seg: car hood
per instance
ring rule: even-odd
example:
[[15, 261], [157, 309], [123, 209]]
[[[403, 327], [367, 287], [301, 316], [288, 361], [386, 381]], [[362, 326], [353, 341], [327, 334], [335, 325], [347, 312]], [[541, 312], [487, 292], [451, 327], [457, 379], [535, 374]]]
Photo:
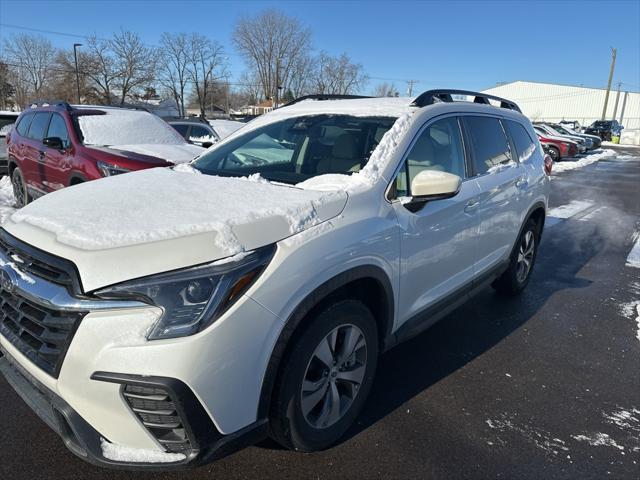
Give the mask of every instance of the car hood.
[[158, 158], [175, 164], [186, 163], [191, 161], [206, 150], [202, 147], [186, 143], [184, 144], [146, 144], [124, 145], [113, 145], [108, 148], [126, 153], [131, 152], [137, 154]]
[[85, 292], [134, 278], [208, 262], [277, 242], [332, 218], [342, 212], [347, 200], [347, 194], [339, 191], [323, 192], [273, 184], [259, 178], [227, 178], [155, 168], [89, 182], [48, 194], [13, 214], [3, 226], [9, 233], [31, 245], [74, 262], [78, 269]]

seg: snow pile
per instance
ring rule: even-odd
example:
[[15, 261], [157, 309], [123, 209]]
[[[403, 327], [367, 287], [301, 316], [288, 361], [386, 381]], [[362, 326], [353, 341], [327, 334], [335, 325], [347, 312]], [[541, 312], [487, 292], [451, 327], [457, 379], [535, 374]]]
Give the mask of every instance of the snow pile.
[[[29, 205], [13, 214], [10, 220], [30, 224], [55, 234], [58, 241], [67, 245], [87, 250], [99, 250], [177, 238], [207, 232], [216, 233], [215, 244], [227, 256], [246, 250], [244, 239], [250, 242], [269, 234], [276, 241], [322, 222], [318, 210], [339, 212], [348, 198], [344, 192], [317, 192], [243, 179], [189, 174], [161, 168], [155, 168], [98, 180], [54, 192], [42, 197], [33, 207]], [[270, 222], [265, 235], [256, 226], [246, 231], [253, 222]], [[122, 195], [127, 197], [128, 208], [122, 208]], [[236, 227], [245, 232], [238, 234]]]
[[619, 409], [610, 414], [604, 413], [603, 411], [603, 415], [609, 424], [614, 424], [621, 429], [630, 429], [636, 431], [636, 433], [640, 433], [640, 410], [633, 408], [630, 410]]
[[186, 456], [180, 453], [167, 453], [159, 450], [139, 449], [113, 444], [101, 437], [101, 446], [104, 457], [112, 461], [142, 463], [168, 463], [179, 462], [185, 460]]
[[13, 123], [2, 126], [0, 129], [0, 137], [5, 137], [10, 133], [13, 128], [15, 124], [16, 123]]
[[146, 111], [97, 107], [97, 109], [107, 113], [103, 115], [78, 115], [78, 122], [83, 135], [85, 145], [100, 145], [104, 146], [125, 145], [160, 144], [169, 145], [183, 145], [188, 143], [176, 131], [160, 118]]
[[633, 239], [634, 243], [632, 249], [628, 255], [626, 262], [626, 266], [640, 268], [640, 232], [636, 232]]
[[9, 176], [4, 175], [0, 180], [0, 224], [3, 224], [9, 216], [15, 212], [14, 203], [15, 205], [15, 199], [13, 194], [13, 190]]
[[603, 159], [615, 156], [616, 152], [610, 149], [606, 149], [586, 156], [575, 161], [570, 161], [570, 160], [559, 162], [554, 162], [552, 169], [552, 175], [561, 172], [582, 168]]
[[561, 220], [564, 220], [570, 218], [587, 209], [594, 205], [593, 203], [579, 200], [573, 200], [568, 204], [562, 205], [548, 210], [546, 225], [549, 227], [557, 223]]
[[608, 434], [602, 433], [597, 433], [590, 437], [583, 435], [572, 436], [575, 440], [580, 441], [585, 441], [589, 443], [589, 445], [596, 446], [608, 446], [616, 448], [620, 450], [625, 450], [624, 446], [618, 445], [615, 440], [611, 438]]
[[112, 149], [127, 152], [131, 152], [160, 158], [176, 164], [187, 163], [193, 161], [197, 156], [206, 151], [205, 149], [199, 146], [186, 143], [173, 145], [167, 144], [145, 144], [123, 145], [115, 145], [111, 146]]
[[318, 190], [322, 191], [331, 190], [341, 190], [352, 191], [362, 188], [369, 187], [378, 181], [391, 156], [411, 125], [411, 119], [412, 113], [405, 113], [397, 119], [391, 128], [385, 133], [380, 142], [371, 155], [364, 168], [360, 171], [349, 175], [339, 174], [329, 174], [316, 176], [297, 184], [296, 187], [309, 190]]

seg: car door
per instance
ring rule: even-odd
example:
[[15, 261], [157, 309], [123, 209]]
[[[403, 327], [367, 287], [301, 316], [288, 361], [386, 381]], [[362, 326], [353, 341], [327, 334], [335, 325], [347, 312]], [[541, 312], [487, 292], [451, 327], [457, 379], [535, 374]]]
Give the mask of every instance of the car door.
[[521, 214], [521, 208], [519, 203], [518, 190], [525, 180], [522, 167], [514, 158], [510, 143], [500, 120], [495, 117], [474, 115], [462, 117], [469, 142], [474, 177], [480, 189], [480, 194], [476, 202], [468, 207], [475, 210], [479, 222], [478, 239], [476, 250], [477, 257], [476, 266], [476, 276], [480, 277], [495, 266], [508, 258], [519, 231]]
[[43, 145], [44, 154], [44, 166], [42, 180], [42, 184], [47, 192], [57, 190], [68, 185], [69, 173], [72, 163], [73, 157], [67, 124], [64, 118], [59, 113], [52, 113], [47, 133], [45, 137], [58, 137], [62, 142], [63, 148], [60, 150]]
[[42, 141], [46, 133], [51, 115], [51, 112], [36, 112], [30, 125], [24, 143], [23, 152], [23, 161], [22, 168], [25, 181], [32, 192], [37, 195], [46, 192], [42, 182], [44, 177], [45, 159], [44, 147]]
[[[472, 282], [474, 273], [475, 248], [478, 229], [477, 212], [469, 211], [467, 206], [477, 201], [479, 190], [476, 181], [468, 178], [468, 170], [462, 133], [457, 116], [447, 116], [426, 124], [414, 141], [405, 158], [390, 191], [391, 198], [399, 223], [401, 235], [401, 269], [398, 309], [398, 319], [401, 323]], [[459, 193], [452, 198], [428, 202], [416, 211], [407, 201], [411, 194], [410, 187], [412, 179], [422, 170], [443, 171], [459, 175], [463, 180]]]

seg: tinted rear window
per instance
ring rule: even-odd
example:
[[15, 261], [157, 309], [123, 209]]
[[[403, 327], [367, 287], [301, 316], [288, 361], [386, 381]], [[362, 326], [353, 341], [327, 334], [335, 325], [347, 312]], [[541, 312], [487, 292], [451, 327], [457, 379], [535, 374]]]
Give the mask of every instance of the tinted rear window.
[[508, 163], [511, 159], [508, 142], [506, 135], [499, 120], [491, 117], [481, 117], [467, 116], [464, 120], [469, 132], [473, 154], [473, 161], [475, 173], [481, 175], [487, 172], [490, 168], [500, 164]]
[[34, 115], [33, 113], [29, 113], [27, 114], [26, 114], [21, 118], [19, 123], [16, 128], [17, 132], [22, 136], [26, 136], [26, 132], [27, 133], [32, 120]]
[[521, 163], [527, 160], [534, 154], [536, 147], [535, 142], [532, 140], [527, 131], [522, 125], [514, 121], [506, 120], [506, 124], [516, 148], [519, 160]]
[[171, 124], [172, 127], [179, 133], [184, 137], [186, 137], [189, 126], [190, 125], [178, 124]]
[[40, 141], [43, 139], [48, 126], [49, 121], [51, 114], [50, 112], [40, 112], [35, 114], [34, 118], [29, 128], [28, 134], [27, 136], [32, 139]]

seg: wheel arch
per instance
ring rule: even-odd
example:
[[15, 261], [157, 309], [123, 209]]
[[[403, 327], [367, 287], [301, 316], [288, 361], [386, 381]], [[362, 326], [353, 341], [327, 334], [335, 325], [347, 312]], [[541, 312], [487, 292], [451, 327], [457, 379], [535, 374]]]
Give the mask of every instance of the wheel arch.
[[286, 357], [296, 337], [303, 331], [306, 324], [313, 316], [314, 312], [318, 311], [325, 307], [328, 303], [341, 298], [354, 298], [363, 302], [370, 310], [376, 320], [381, 352], [392, 336], [395, 307], [394, 297], [391, 282], [386, 273], [379, 267], [371, 265], [363, 265], [343, 272], [325, 282], [310, 293], [301, 301], [287, 320], [272, 350], [269, 362], [263, 379], [258, 408], [258, 418], [268, 418], [271, 405], [273, 392], [283, 361]]
[[70, 175], [69, 184], [69, 186], [77, 185], [77, 184], [86, 182], [87, 180], [82, 174], [75, 172]]

